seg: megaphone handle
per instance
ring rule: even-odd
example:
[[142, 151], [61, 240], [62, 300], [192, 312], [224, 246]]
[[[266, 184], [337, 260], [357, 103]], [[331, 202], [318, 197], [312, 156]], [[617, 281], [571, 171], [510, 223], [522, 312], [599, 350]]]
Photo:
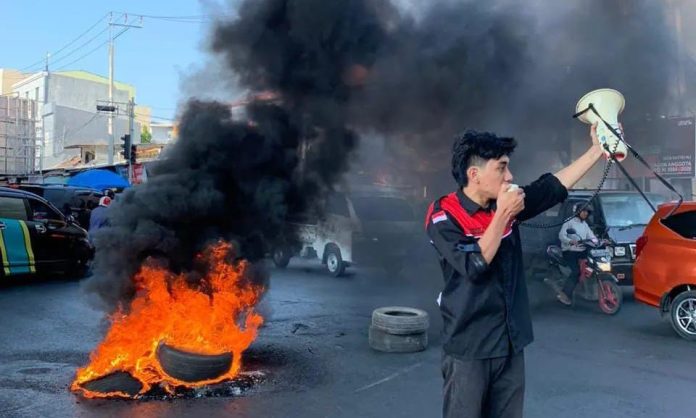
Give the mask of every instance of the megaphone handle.
[[[659, 181], [679, 197], [679, 202], [664, 219], [672, 215], [681, 204], [683, 201], [683, 196], [665, 179], [654, 170], [631, 145], [626, 142], [616, 129], [603, 119], [601, 115], [597, 112], [592, 103], [590, 103], [588, 107], [583, 113], [591, 109], [595, 114], [616, 137], [630, 150], [634, 157], [651, 171]], [[616, 158], [613, 152], [612, 152], [605, 143], [604, 147], [609, 153], [610, 157], [617, 165], [625, 176], [646, 201], [655, 212], [657, 211], [653, 205], [638, 186], [622, 165]], [[616, 145], [618, 146], [618, 141]]]
[[582, 115], [587, 112], [592, 108], [592, 104], [591, 103], [588, 107], [581, 111], [577, 113], [572, 116], [574, 118], [576, 118]]

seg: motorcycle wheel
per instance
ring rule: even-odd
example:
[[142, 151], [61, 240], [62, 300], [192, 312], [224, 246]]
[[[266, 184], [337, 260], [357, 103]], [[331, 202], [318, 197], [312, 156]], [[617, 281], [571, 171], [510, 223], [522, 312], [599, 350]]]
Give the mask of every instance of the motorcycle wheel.
[[598, 302], [600, 310], [607, 315], [614, 315], [619, 312], [622, 305], [623, 295], [620, 288], [613, 279], [600, 279], [598, 282]]

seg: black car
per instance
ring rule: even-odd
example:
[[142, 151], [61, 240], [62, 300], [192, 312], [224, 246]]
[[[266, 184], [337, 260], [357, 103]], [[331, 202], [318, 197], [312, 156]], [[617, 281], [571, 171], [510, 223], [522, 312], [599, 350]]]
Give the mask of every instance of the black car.
[[62, 212], [67, 217], [72, 215], [82, 228], [88, 228], [91, 210], [98, 206], [100, 198], [105, 194], [102, 192], [91, 188], [71, 186], [56, 184], [39, 184], [22, 183], [11, 185], [10, 187], [30, 192], [42, 197], [48, 201]]
[[62, 272], [74, 277], [81, 277], [85, 275], [94, 253], [93, 247], [89, 241], [87, 232], [77, 224], [71, 216], [66, 217], [54, 206], [46, 200], [32, 193], [11, 188], [0, 187], [0, 254], [2, 258], [2, 275], [9, 276], [26, 274]]
[[[592, 213], [588, 219], [588, 223], [598, 238], [609, 238], [617, 244], [612, 249], [612, 271], [619, 280], [619, 284], [632, 285], [632, 267], [635, 260], [636, 241], [641, 234], [653, 214], [652, 209], [639, 193], [634, 191], [615, 191], [603, 190], [589, 203]], [[562, 226], [556, 225], [551, 228], [532, 228], [524, 226], [520, 227], [523, 252], [528, 276], [546, 277], [547, 269], [546, 250], [549, 245], [559, 243], [558, 234]], [[570, 190], [568, 199], [561, 204], [557, 205], [527, 222], [533, 225], [548, 224], [557, 224], [573, 214], [572, 208], [576, 203], [589, 201], [594, 192], [590, 190]], [[662, 197], [656, 194], [646, 193], [655, 207], [666, 200]]]

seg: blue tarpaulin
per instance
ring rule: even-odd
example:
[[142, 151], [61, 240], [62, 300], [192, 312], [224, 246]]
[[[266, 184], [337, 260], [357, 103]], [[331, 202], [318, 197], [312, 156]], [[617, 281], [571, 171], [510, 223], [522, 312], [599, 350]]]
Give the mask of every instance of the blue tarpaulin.
[[92, 188], [100, 190], [114, 188], [126, 188], [130, 186], [127, 180], [123, 177], [109, 170], [97, 169], [91, 169], [78, 174], [68, 180], [67, 184], [71, 186], [79, 186]]

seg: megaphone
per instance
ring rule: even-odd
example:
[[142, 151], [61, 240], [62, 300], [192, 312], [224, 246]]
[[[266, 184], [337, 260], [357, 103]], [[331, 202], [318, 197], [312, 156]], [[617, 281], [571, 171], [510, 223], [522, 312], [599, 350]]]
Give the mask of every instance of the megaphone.
[[[576, 106], [576, 115], [578, 119], [585, 123], [590, 124], [598, 123], [596, 132], [598, 139], [608, 159], [613, 155], [618, 161], [623, 161], [627, 155], [627, 147], [623, 139], [623, 133], [618, 122], [618, 115], [623, 111], [625, 104], [624, 96], [617, 90], [606, 88], [590, 91], [582, 97], [578, 102]], [[612, 130], [608, 128], [604, 122], [608, 123], [621, 138], [617, 137]]]

